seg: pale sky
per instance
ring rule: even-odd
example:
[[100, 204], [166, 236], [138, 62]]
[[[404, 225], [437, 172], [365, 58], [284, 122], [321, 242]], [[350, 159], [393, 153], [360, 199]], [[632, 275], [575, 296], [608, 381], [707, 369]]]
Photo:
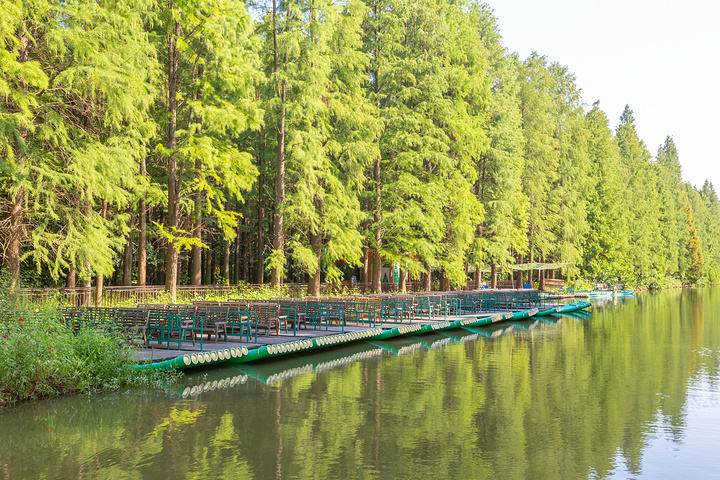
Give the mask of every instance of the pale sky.
[[565, 66], [576, 75], [576, 82], [589, 109], [597, 99], [607, 115], [614, 131], [626, 103], [633, 110], [639, 135], [654, 157], [668, 134], [673, 137], [678, 149], [684, 180], [700, 187], [708, 178], [720, 192], [720, 87], [720, 2], [709, 0], [670, 1], [666, 0], [543, 0], [487, 0], [496, 15], [505, 46], [525, 59], [533, 51]]

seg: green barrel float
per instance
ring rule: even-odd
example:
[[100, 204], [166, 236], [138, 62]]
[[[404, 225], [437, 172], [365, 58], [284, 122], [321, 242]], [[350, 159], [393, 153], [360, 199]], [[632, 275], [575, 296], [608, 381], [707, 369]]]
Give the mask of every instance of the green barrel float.
[[223, 363], [232, 359], [241, 357], [250, 354], [246, 346], [232, 348], [206, 352], [202, 352], [187, 354], [171, 359], [163, 361], [133, 365], [130, 367], [139, 370], [158, 370], [179, 369], [181, 370], [206, 365], [210, 365], [219, 363]]

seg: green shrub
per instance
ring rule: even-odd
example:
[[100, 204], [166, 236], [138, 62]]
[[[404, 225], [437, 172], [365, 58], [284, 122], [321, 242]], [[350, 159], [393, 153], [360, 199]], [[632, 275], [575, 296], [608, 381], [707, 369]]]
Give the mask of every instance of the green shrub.
[[83, 330], [76, 334], [66, 327], [63, 318], [55, 309], [29, 310], [27, 306], [13, 302], [7, 292], [0, 294], [0, 406], [23, 401], [66, 394], [119, 388], [127, 386], [161, 384], [175, 378], [175, 373], [145, 372], [127, 367], [138, 362], [135, 358], [136, 347], [126, 344], [122, 337], [114, 333], [92, 330]]

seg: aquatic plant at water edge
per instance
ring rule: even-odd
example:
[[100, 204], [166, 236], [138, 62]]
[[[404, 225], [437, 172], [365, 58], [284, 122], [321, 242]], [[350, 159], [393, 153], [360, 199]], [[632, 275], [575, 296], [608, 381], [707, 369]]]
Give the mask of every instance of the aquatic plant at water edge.
[[126, 367], [137, 362], [134, 357], [135, 347], [125, 343], [123, 338], [116, 333], [86, 329], [74, 333], [66, 327], [62, 316], [55, 310], [28, 311], [23, 313], [12, 310], [0, 312], [0, 406], [17, 402], [72, 393], [78, 393], [119, 388], [128, 386], [156, 384], [175, 378], [173, 373], [165, 374], [157, 372], [139, 372]]

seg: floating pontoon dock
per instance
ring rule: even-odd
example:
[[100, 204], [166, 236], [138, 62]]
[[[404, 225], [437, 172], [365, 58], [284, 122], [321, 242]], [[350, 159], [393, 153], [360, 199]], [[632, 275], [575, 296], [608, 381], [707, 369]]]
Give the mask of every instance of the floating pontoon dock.
[[205, 341], [205, 346], [216, 345], [219, 349], [206, 351], [184, 350], [182, 344], [178, 350], [165, 350], [155, 349], [144, 352], [144, 359], [155, 360], [161, 355], [166, 356], [162, 361], [139, 364], [133, 368], [144, 369], [185, 369], [222, 363], [237, 364], [245, 364], [264, 359], [280, 358], [293, 353], [324, 349], [339, 345], [362, 341], [368, 342], [376, 348], [382, 348], [382, 341], [393, 338], [444, 332], [455, 329], [476, 327], [510, 321], [521, 328], [526, 325], [516, 322], [533, 317], [541, 317], [558, 313], [566, 313], [580, 311], [592, 305], [588, 302], [582, 301], [543, 309], [538, 308], [491, 314], [482, 314], [447, 316], [442, 320], [435, 321], [423, 320], [411, 320], [406, 323], [381, 323], [369, 328], [359, 326], [341, 325], [328, 325], [323, 329], [312, 329], [308, 328], [296, 330], [292, 337], [277, 335], [257, 336], [257, 342], [249, 343], [239, 343], [225, 342], [213, 344]]

